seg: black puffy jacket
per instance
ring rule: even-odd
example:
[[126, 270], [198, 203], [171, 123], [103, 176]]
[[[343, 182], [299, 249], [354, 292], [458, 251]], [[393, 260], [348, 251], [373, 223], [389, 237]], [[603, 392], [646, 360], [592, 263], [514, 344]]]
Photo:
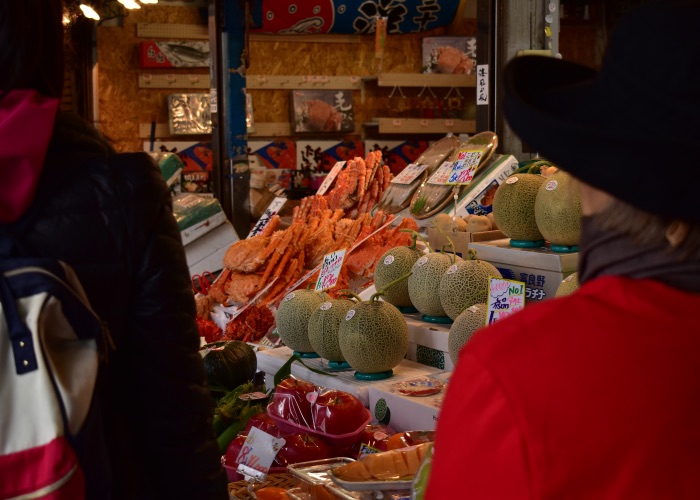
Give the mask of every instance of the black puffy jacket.
[[[211, 425], [213, 409], [199, 353], [199, 336], [195, 320], [195, 308], [183, 246], [172, 212], [170, 194], [154, 161], [145, 153], [115, 154], [93, 129], [78, 119], [59, 115], [35, 201], [16, 228], [16, 234], [29, 253], [63, 260], [75, 269], [96, 313], [108, 323], [116, 348], [109, 357], [100, 394], [110, 467], [98, 472], [107, 461], [96, 455], [92, 464], [85, 464], [91, 497], [195, 499], [228, 498], [225, 478]], [[109, 480], [101, 474], [112, 472], [111, 494], [105, 491]]]

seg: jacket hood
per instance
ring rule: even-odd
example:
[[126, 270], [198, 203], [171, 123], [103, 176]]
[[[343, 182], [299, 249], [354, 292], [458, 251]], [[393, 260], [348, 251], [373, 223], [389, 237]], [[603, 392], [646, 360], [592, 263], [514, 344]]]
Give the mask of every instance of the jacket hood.
[[41, 173], [53, 130], [55, 118], [59, 105], [59, 99], [44, 96], [33, 90], [13, 90], [0, 99], [0, 223], [14, 222], [22, 216], [32, 202]]

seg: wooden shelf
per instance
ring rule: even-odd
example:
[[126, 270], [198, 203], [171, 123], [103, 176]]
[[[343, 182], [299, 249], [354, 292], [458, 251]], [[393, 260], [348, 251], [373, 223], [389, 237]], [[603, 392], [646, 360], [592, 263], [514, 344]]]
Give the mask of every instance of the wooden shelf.
[[251, 137], [267, 137], [288, 136], [292, 135], [291, 127], [291, 123], [276, 123], [272, 122], [264, 123], [258, 123], [256, 122], [253, 127], [253, 130], [247, 134]]
[[[476, 87], [476, 74], [468, 75], [438, 74], [436, 73], [430, 74], [406, 73], [382, 73], [377, 76], [378, 86], [385, 87]], [[374, 80], [373, 76], [367, 80]]]
[[299, 75], [276, 75], [272, 76], [264, 75], [246, 75], [246, 89], [325, 89], [348, 90], [358, 90], [361, 88], [362, 80], [360, 76], [343, 76]]
[[454, 133], [472, 133], [476, 132], [476, 120], [446, 119], [429, 119], [407, 118], [377, 118], [370, 124], [365, 124], [365, 126], [374, 125], [378, 126], [380, 134], [423, 133], [427, 134]]
[[164, 24], [152, 23], [137, 23], [136, 28], [137, 37], [144, 38], [163, 38], [209, 40], [209, 30], [207, 25]]
[[161, 89], [165, 88], [180, 89], [210, 89], [210, 74], [158, 74], [144, 73], [138, 75], [139, 83], [139, 88], [157, 88]]

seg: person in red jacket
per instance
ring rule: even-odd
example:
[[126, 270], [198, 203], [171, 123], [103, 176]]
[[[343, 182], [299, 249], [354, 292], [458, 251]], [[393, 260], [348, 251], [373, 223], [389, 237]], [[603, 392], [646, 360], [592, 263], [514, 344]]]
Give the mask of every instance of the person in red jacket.
[[644, 4], [620, 19], [609, 42], [600, 72], [556, 58], [530, 56], [513, 59], [504, 69], [505, 113], [511, 127], [529, 146], [580, 180], [583, 210], [579, 265], [580, 288], [574, 294], [532, 305], [476, 333], [462, 349], [439, 417], [427, 499], [694, 499], [700, 498], [700, 314], [700, 201], [694, 176], [695, 155], [700, 139], [700, 39], [694, 31], [700, 19], [700, 1], [672, 0]]

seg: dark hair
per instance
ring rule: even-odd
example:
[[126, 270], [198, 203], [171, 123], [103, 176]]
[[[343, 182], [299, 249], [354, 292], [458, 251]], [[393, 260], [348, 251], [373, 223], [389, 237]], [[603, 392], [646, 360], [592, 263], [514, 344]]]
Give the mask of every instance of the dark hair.
[[16, 89], [33, 89], [47, 96], [61, 98], [64, 77], [63, 30], [63, 0], [0, 0], [0, 98], [10, 91]]

